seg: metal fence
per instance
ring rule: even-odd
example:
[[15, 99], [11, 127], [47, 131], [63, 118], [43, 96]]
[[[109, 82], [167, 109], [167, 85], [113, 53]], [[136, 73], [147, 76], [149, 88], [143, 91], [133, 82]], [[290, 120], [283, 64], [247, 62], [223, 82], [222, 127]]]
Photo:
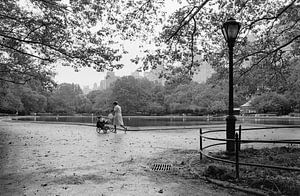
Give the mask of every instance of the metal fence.
[[[239, 169], [240, 165], [260, 167], [268, 168], [273, 169], [278, 169], [282, 170], [295, 171], [299, 172], [300, 168], [298, 167], [289, 167], [279, 166], [260, 164], [240, 162], [239, 159], [241, 147], [242, 144], [249, 143], [262, 143], [285, 144], [300, 144], [300, 137], [299, 139], [277, 140], [251, 140], [241, 139], [242, 131], [256, 130], [263, 129], [278, 129], [295, 128], [299, 128], [300, 130], [300, 126], [273, 127], [252, 128], [242, 129], [241, 125], [240, 125], [238, 130], [236, 130], [235, 135], [235, 139], [229, 139], [213, 137], [205, 136], [210, 134], [211, 133], [221, 132], [225, 132], [225, 130], [212, 130], [204, 131], [200, 128], [199, 132], [200, 134], [200, 159], [202, 160], [203, 156], [216, 161], [219, 161], [235, 165], [236, 175], [237, 180], [239, 177]], [[234, 142], [235, 144], [235, 154], [234, 152], [235, 160], [233, 161], [224, 159], [212, 156], [205, 153], [204, 150], [214, 146], [224, 145], [229, 141]], [[203, 139], [215, 141], [218, 141], [218, 143], [211, 144], [206, 146], [203, 146]]]

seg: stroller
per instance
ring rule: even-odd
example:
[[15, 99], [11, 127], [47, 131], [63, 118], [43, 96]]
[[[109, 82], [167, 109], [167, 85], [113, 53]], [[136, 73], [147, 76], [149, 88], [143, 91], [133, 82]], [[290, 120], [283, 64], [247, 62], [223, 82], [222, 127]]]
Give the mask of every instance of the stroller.
[[111, 121], [107, 120], [101, 116], [99, 116], [98, 118], [97, 116], [96, 128], [97, 126], [96, 131], [96, 132], [100, 134], [101, 133], [101, 129], [105, 135], [108, 131], [111, 131], [111, 128], [106, 124], [110, 124], [108, 123]]

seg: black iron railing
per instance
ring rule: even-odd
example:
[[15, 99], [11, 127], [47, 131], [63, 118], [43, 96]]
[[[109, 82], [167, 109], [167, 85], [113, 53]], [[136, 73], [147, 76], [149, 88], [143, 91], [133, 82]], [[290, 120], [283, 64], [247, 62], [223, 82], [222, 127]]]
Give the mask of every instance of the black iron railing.
[[[203, 131], [200, 127], [200, 158], [201, 160], [204, 156], [210, 159], [227, 163], [235, 165], [236, 174], [236, 178], [239, 178], [239, 169], [240, 165], [251, 166], [268, 168], [273, 169], [278, 169], [282, 170], [295, 171], [299, 172], [300, 168], [298, 167], [289, 167], [279, 166], [260, 164], [250, 163], [240, 162], [239, 159], [241, 147], [242, 144], [249, 143], [262, 143], [285, 144], [300, 144], [300, 138], [298, 139], [273, 140], [249, 140], [243, 139], [242, 141], [241, 137], [242, 131], [265, 129], [276, 129], [295, 128], [299, 128], [300, 130], [300, 126], [294, 126], [278, 127], [280, 126], [273, 127], [251, 128], [244, 129], [242, 130], [241, 125], [240, 125], [238, 130], [236, 131], [235, 135], [235, 139], [229, 139], [204, 136], [212, 133], [221, 132], [225, 132], [225, 130], [213, 130]], [[227, 141], [234, 141], [235, 143], [235, 160], [233, 161], [216, 157], [209, 155], [204, 152], [204, 150], [210, 148], [214, 146], [225, 145]], [[212, 144], [205, 146], [203, 146], [203, 139], [215, 141], [220, 141], [220, 142]]]

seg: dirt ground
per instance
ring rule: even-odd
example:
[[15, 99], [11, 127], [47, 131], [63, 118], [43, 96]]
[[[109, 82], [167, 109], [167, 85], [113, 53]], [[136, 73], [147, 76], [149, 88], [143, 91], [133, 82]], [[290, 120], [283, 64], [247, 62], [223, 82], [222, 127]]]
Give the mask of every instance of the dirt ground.
[[9, 121], [2, 119], [0, 123], [0, 155], [1, 159], [0, 166], [0, 195], [118, 195], [203, 195], [217, 195], [247, 195], [235, 190], [222, 188], [200, 179], [195, 179], [190, 176], [179, 175], [166, 171], [152, 171], [151, 166], [155, 163], [161, 162], [180, 163], [180, 159], [172, 157], [172, 152], [184, 150], [199, 150], [199, 129], [174, 130], [128, 131], [126, 135], [122, 130], [117, 133], [97, 134], [93, 126], [86, 126], [59, 124], [52, 124], [15, 121]]
[[150, 167], [155, 159], [164, 155], [168, 156], [169, 149], [197, 149], [199, 144], [198, 137], [198, 130], [186, 130], [180, 131], [176, 130], [154, 131], [128, 131], [126, 135], [121, 130], [116, 134], [112, 133], [106, 134], [97, 134], [94, 127], [73, 125], [55, 124], [44, 124], [15, 121], [8, 121], [1, 119], [0, 124], [0, 154], [1, 158], [0, 167], [0, 195], [107, 195], [219, 195], [246, 195], [233, 190], [220, 188], [203, 180], [186, 178], [167, 172], [152, 171]]

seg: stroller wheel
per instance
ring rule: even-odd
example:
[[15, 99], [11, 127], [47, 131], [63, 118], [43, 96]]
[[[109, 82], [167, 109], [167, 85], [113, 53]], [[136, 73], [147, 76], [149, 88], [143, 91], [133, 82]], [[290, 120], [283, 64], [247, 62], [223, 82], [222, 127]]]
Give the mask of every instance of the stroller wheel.
[[112, 132], [112, 129], [109, 127], [107, 127], [106, 131], [108, 132]]
[[110, 131], [110, 127], [109, 126], [105, 126], [103, 130], [103, 134], [104, 132], [105, 134], [109, 132], [107, 131]]

